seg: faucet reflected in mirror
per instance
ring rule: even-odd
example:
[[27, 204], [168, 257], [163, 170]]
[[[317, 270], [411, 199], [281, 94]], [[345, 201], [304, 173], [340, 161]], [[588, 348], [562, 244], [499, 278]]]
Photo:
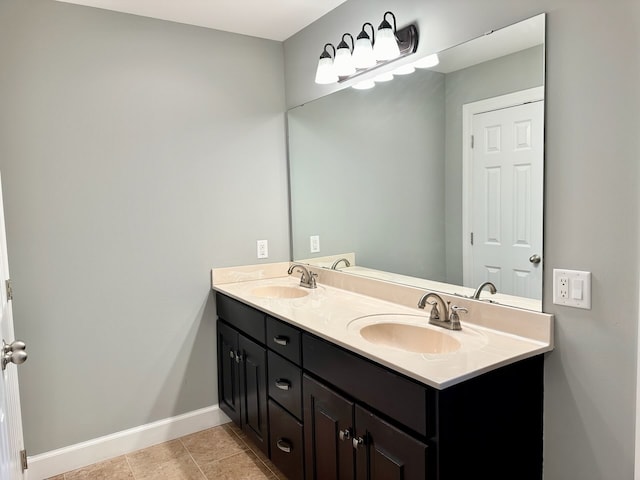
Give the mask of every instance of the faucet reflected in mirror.
[[338, 265], [342, 262], [344, 262], [346, 268], [351, 266], [351, 264], [348, 259], [347, 259], [343, 257], [341, 258], [340, 258], [333, 263], [331, 267], [332, 270], [336, 270]]
[[[544, 14], [438, 53], [441, 62], [432, 70], [423, 70], [365, 91], [347, 88], [290, 110], [288, 114], [293, 261], [313, 263], [313, 257], [343, 257], [345, 252], [355, 252], [357, 261], [340, 271], [362, 275], [391, 273], [398, 282], [426, 289], [470, 296], [479, 282], [491, 281], [499, 291], [492, 301], [541, 311], [542, 262], [532, 263], [529, 252], [517, 269], [501, 264], [508, 255], [501, 253], [490, 257], [478, 249], [483, 244], [517, 245], [524, 252], [526, 241], [508, 241], [496, 226], [504, 226], [512, 215], [495, 207], [491, 217], [482, 219], [483, 210], [475, 208], [485, 202], [464, 200], [465, 193], [479, 184], [462, 169], [465, 149], [478, 152], [480, 141], [475, 137], [475, 148], [470, 150], [471, 138], [462, 138], [466, 127], [463, 106], [536, 90], [544, 97]], [[537, 193], [529, 204], [535, 213], [509, 228], [517, 232], [542, 231], [542, 176], [535, 174], [531, 186]], [[486, 57], [474, 57], [477, 45], [492, 41], [499, 50]], [[323, 252], [310, 253], [308, 237], [323, 231]], [[526, 198], [504, 184], [501, 189], [506, 200]], [[473, 215], [491, 230], [482, 233], [468, 226]], [[489, 182], [515, 177], [494, 167]], [[488, 129], [485, 133], [492, 140], [514, 136]], [[532, 289], [521, 274], [526, 270], [532, 272], [537, 286]], [[417, 281], [423, 279], [447, 285], [447, 289]], [[468, 258], [478, 263], [479, 268], [467, 269]], [[542, 257], [542, 240], [533, 253]], [[461, 64], [460, 52], [473, 61]], [[482, 149], [500, 148], [498, 144], [482, 145]], [[518, 138], [528, 138], [524, 129]], [[540, 168], [544, 162], [539, 148]]]
[[497, 292], [497, 290], [495, 286], [492, 282], [488, 281], [486, 281], [479, 285], [476, 289], [472, 297], [474, 299], [480, 299], [480, 295], [483, 289], [488, 288], [490, 293], [494, 296]]

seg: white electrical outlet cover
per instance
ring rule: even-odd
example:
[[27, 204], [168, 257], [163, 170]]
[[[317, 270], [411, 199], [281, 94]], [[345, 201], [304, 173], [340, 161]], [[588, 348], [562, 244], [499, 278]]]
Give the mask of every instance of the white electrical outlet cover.
[[310, 236], [310, 252], [312, 253], [316, 253], [320, 252], [320, 243], [319, 236], [317, 235], [312, 235], [314, 236]]
[[268, 258], [268, 241], [266, 240], [257, 240], [257, 258], [259, 259], [263, 259]]
[[584, 271], [553, 269], [553, 303], [555, 304], [585, 309], [591, 309], [591, 273]]

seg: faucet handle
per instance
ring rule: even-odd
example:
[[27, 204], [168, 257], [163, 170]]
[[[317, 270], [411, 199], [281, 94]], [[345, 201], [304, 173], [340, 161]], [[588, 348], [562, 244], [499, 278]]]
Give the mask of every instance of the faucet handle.
[[452, 325], [451, 328], [455, 330], [461, 330], [460, 320], [458, 312], [468, 313], [468, 309], [463, 307], [459, 307], [453, 304], [450, 308], [451, 313], [450, 314], [450, 321]]
[[433, 300], [435, 301], [427, 301], [428, 304], [432, 306], [430, 313], [429, 319], [432, 320], [439, 320], [440, 318], [440, 313], [438, 309], [437, 301]]

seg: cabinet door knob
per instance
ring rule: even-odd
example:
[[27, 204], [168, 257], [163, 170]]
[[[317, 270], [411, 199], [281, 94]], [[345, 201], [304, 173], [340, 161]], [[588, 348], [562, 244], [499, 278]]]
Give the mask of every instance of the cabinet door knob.
[[349, 429], [339, 430], [339, 438], [342, 442], [343, 441], [350, 439], [351, 435], [351, 430]]
[[286, 336], [278, 335], [273, 338], [274, 342], [279, 345], [283, 346], [287, 346], [289, 343], [289, 338]]
[[235, 352], [232, 350], [229, 351], [229, 356], [231, 359], [235, 359]]
[[275, 382], [275, 386], [279, 389], [287, 391], [288, 389], [289, 391], [291, 387], [291, 383], [287, 380], [281, 379], [277, 379]]
[[243, 358], [242, 354], [241, 354], [238, 352], [236, 352], [235, 357], [236, 363], [240, 364], [242, 362]]
[[358, 449], [359, 447], [365, 443], [363, 438], [361, 437], [354, 437], [352, 440], [352, 444], [354, 449]]
[[290, 443], [287, 440], [283, 439], [278, 439], [276, 444], [278, 448], [282, 451], [286, 453], [291, 453], [292, 448]]

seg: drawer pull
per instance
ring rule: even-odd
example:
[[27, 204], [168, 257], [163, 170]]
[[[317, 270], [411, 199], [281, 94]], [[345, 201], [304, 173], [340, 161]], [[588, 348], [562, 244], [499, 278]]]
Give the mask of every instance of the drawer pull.
[[289, 337], [285, 336], [278, 335], [273, 338], [274, 342], [279, 345], [283, 346], [287, 346], [288, 345], [290, 341]]
[[279, 439], [277, 442], [277, 447], [282, 451], [286, 453], [291, 453], [292, 448], [290, 443], [284, 439]]
[[275, 382], [275, 386], [280, 389], [283, 390], [290, 390], [291, 386], [291, 383], [287, 380], [277, 379]]

